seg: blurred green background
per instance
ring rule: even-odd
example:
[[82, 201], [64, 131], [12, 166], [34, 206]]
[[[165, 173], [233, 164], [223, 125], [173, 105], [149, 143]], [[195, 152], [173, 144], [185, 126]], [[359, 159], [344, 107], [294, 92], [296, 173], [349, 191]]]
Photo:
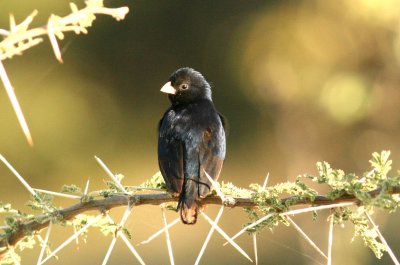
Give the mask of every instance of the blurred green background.
[[[260, 1], [252, 0], [162, 1], [105, 1], [109, 7], [130, 6], [130, 12], [124, 21], [118, 22], [109, 17], [99, 16], [87, 35], [68, 34], [62, 43], [64, 65], [57, 62], [46, 37], [43, 43], [4, 63], [11, 79], [33, 135], [34, 148], [28, 147], [4, 89], [0, 89], [0, 151], [34, 187], [59, 191], [62, 185], [72, 183], [83, 186], [89, 178], [92, 190], [103, 188], [106, 176], [93, 158], [97, 154], [115, 172], [125, 174], [125, 185], [139, 185], [158, 171], [156, 126], [170, 102], [158, 91], [172, 72], [179, 67], [189, 66], [201, 71], [212, 85], [214, 102], [230, 123], [226, 160], [220, 179], [245, 187], [254, 182], [263, 183], [266, 173], [270, 173], [269, 185], [289, 180], [302, 173], [316, 173], [315, 161], [329, 161], [333, 167], [361, 174], [369, 169], [368, 161], [373, 151], [391, 150], [395, 169], [400, 168], [400, 118], [398, 114], [400, 101], [400, 0]], [[280, 227], [273, 232], [265, 231], [258, 237], [260, 264], [325, 264], [324, 260], [300, 238], [293, 228]], [[69, 1], [39, 1], [0, 0], [0, 28], [8, 28], [8, 14], [13, 13], [19, 23], [36, 8], [40, 12], [32, 26], [44, 25], [51, 13], [63, 16], [69, 13]], [[387, 254], [379, 261], [358, 239], [351, 243], [352, 225], [335, 229], [333, 264], [392, 264]], [[193, 264], [209, 227], [202, 219], [193, 227], [178, 225], [171, 230], [176, 264]], [[101, 264], [110, 240], [92, 229], [87, 244], [73, 245], [59, 254], [60, 260], [48, 264]], [[141, 242], [163, 225], [158, 206], [142, 206], [135, 209], [127, 224], [133, 234], [133, 243]], [[0, 199], [24, 210], [29, 195], [5, 167], [0, 165]], [[229, 246], [221, 247], [222, 237], [215, 233], [201, 264], [246, 264], [246, 260]], [[312, 223], [310, 214], [294, 218], [325, 252], [327, 248], [327, 214], [321, 213], [319, 220]], [[400, 256], [398, 213], [390, 215], [378, 212], [375, 218], [396, 255]], [[168, 256], [164, 237], [137, 248], [147, 264], [168, 264]], [[232, 209], [222, 217], [221, 223], [230, 235], [238, 231], [247, 218], [241, 209]], [[108, 264], [136, 264], [134, 258], [120, 241]], [[60, 227], [51, 240], [55, 247], [73, 231]], [[23, 264], [35, 264], [39, 249], [24, 251]], [[252, 237], [242, 236], [238, 242], [248, 253], [252, 253]], [[207, 212], [214, 216], [219, 207], [209, 206]], [[117, 221], [122, 210], [112, 211]], [[168, 213], [168, 219], [173, 220], [178, 214]], [[61, 207], [73, 202], [59, 200]], [[83, 1], [75, 0], [78, 7], [84, 7]]]

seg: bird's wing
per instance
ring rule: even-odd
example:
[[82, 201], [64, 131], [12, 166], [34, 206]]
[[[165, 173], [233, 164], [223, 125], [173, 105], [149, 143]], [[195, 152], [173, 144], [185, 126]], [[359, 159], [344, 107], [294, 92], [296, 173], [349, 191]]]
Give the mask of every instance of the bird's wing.
[[160, 169], [165, 181], [169, 191], [176, 193], [180, 193], [182, 189], [183, 181], [184, 177], [183, 170], [183, 152], [182, 143], [173, 138], [170, 134], [166, 133], [169, 124], [162, 123], [164, 118], [160, 120], [159, 127], [158, 155], [158, 160]]
[[211, 183], [208, 179], [205, 172], [214, 180], [217, 180], [221, 171], [223, 163], [225, 156], [225, 140], [225, 133], [223, 127], [223, 118], [221, 122], [216, 128], [208, 128], [203, 132], [202, 141], [199, 147], [200, 177], [199, 193], [200, 197], [205, 197], [210, 191], [211, 187]]

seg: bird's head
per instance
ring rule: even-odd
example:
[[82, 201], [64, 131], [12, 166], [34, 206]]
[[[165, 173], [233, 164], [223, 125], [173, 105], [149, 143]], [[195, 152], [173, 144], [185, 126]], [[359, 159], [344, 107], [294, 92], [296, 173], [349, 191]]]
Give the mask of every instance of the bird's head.
[[201, 73], [191, 68], [185, 67], [177, 70], [171, 75], [168, 82], [161, 88], [161, 92], [168, 93], [170, 101], [174, 105], [189, 103], [204, 99], [212, 100], [211, 95], [211, 89], [209, 83], [205, 79]]

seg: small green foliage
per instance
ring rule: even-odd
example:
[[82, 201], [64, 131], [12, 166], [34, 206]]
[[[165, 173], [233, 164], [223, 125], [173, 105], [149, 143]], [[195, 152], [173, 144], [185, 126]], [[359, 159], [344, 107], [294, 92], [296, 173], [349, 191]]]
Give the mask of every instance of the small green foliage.
[[114, 193], [122, 192], [121, 188], [113, 181], [107, 181], [105, 182], [110, 191]]
[[[332, 200], [345, 196], [353, 195], [359, 200], [361, 205], [355, 212], [350, 207], [338, 208], [334, 209], [334, 223], [343, 226], [347, 222], [351, 222], [354, 226], [355, 232], [354, 237], [359, 237], [363, 239], [365, 245], [369, 247], [379, 259], [387, 248], [377, 240], [377, 233], [375, 229], [370, 227], [365, 216], [365, 211], [376, 207], [388, 210], [391, 212], [395, 211], [400, 204], [400, 196], [397, 194], [391, 194], [392, 188], [400, 186], [400, 176], [388, 177], [391, 167], [392, 161], [389, 159], [390, 151], [383, 151], [380, 153], [374, 153], [370, 161], [372, 170], [364, 174], [361, 178], [354, 174], [346, 174], [343, 170], [331, 168], [330, 164], [326, 162], [317, 162], [318, 176], [305, 175], [304, 177], [310, 179], [319, 184], [326, 184], [331, 188], [326, 197]], [[257, 184], [249, 185], [252, 191], [251, 198], [258, 205], [258, 209], [250, 208], [244, 209], [252, 223], [264, 216], [270, 214], [270, 217], [265, 220], [258, 225], [248, 230], [248, 232], [258, 232], [265, 228], [272, 228], [280, 223], [287, 224], [287, 220], [279, 215], [280, 212], [289, 210], [290, 206], [304, 201], [313, 202], [318, 193], [301, 181], [302, 177], [298, 177], [295, 182], [289, 182], [281, 183], [271, 187], [264, 188]], [[281, 198], [286, 194], [292, 195], [283, 201]], [[317, 214], [314, 210], [313, 215], [314, 221], [317, 217]]]
[[29, 202], [28, 200], [27, 206], [34, 210], [42, 210], [43, 212], [47, 212], [55, 208], [52, 201], [53, 200], [53, 196], [46, 194], [37, 194], [30, 197], [32, 198]]
[[127, 239], [132, 239], [132, 235], [130, 231], [125, 227], [122, 227], [122, 232], [129, 238]]
[[151, 177], [151, 178], [140, 185], [141, 186], [149, 188], [163, 189], [167, 190], [167, 187], [164, 180], [162, 175], [161, 172], [158, 172]]
[[[237, 197], [247, 198], [250, 197], [253, 192], [253, 191], [235, 186], [233, 183], [229, 182], [221, 182], [220, 184], [219, 182], [219, 187], [223, 194], [228, 196]], [[215, 190], [213, 190], [213, 193], [216, 194]]]
[[110, 197], [115, 194], [115, 191], [109, 190], [101, 190], [99, 193], [99, 195], [105, 198]]
[[376, 152], [375, 151], [372, 155], [372, 159], [369, 161], [373, 169], [374, 174], [370, 174], [378, 181], [387, 178], [387, 175], [391, 169], [392, 160], [389, 160], [390, 152], [391, 151], [382, 151], [380, 154]]
[[64, 193], [70, 193], [77, 194], [81, 195], [82, 193], [81, 192], [81, 188], [74, 184], [69, 184], [71, 185], [63, 185], [61, 189], [61, 192]]
[[162, 207], [163, 207], [168, 210], [176, 212], [178, 212], [178, 202], [173, 202], [169, 203], [164, 203]]
[[18, 211], [13, 209], [11, 205], [12, 204], [7, 203], [3, 204], [4, 203], [0, 202], [0, 214], [5, 213], [17, 213]]
[[365, 246], [369, 247], [374, 253], [377, 258], [380, 259], [385, 251], [387, 251], [386, 246], [377, 240], [378, 235], [377, 231], [369, 226], [367, 218], [365, 216], [363, 208], [357, 209], [359, 210], [348, 215], [350, 221], [354, 224], [354, 228], [355, 230], [353, 240], [357, 237], [360, 237], [363, 241]]

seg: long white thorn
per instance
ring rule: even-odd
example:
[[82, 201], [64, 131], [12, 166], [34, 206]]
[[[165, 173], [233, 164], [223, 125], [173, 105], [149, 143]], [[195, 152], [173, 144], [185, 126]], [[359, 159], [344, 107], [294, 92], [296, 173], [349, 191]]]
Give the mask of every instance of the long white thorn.
[[204, 170], [206, 176], [211, 183], [212, 185], [223, 202], [225, 201], [225, 197], [223, 193], [219, 187], [217, 182], [212, 179], [208, 173]]
[[[32, 195], [35, 196], [37, 195], [33, 188], [29, 185], [27, 181], [25, 181], [25, 180], [15, 169], [5, 158], [4, 156], [0, 154], [0, 159], [9, 169], [18, 179]], [[1, 60], [0, 63], [1, 65]]]
[[20, 265], [20, 263], [18, 259], [17, 255], [14, 250], [15, 249], [11, 249], [10, 254], [11, 257], [15, 265]]
[[[35, 191], [28, 183], [16, 170], [5, 158], [5, 157], [0, 154], [0, 159], [9, 169], [18, 179], [33, 196], [38, 196], [37, 192], [35, 192]], [[44, 205], [47, 210], [50, 211], [51, 211], [50, 207], [49, 207], [46, 205]], [[40, 197], [39, 196], [39, 201], [41, 201]]]
[[312, 247], [326, 259], [328, 259], [328, 258], [317, 245], [313, 242], [311, 238], [308, 237], [308, 236], [289, 216], [286, 216], [286, 217], [292, 225], [306, 240]]
[[[293, 210], [283, 213], [279, 214], [282, 216], [294, 215], [302, 213], [321, 210], [334, 208], [350, 206], [355, 204], [355, 202], [345, 202], [341, 203], [327, 205], [323, 205], [314, 207], [310, 207], [306, 208]], [[237, 237], [241, 235], [249, 229], [250, 229], [256, 226], [266, 220], [272, 216], [277, 213], [270, 213], [254, 222], [241, 229], [241, 230], [232, 237], [233, 240], [237, 238]], [[223, 245], [225, 246], [227, 243], [226, 241]]]
[[[145, 264], [144, 262], [137, 251], [136, 250], [131, 243], [124, 233], [123, 233], [120, 231], [119, 230], [118, 236], [122, 239], [129, 249], [134, 255], [139, 262], [139, 263], [143, 265]], [[106, 216], [111, 223], [115, 223], [112, 218], [108, 215]]]
[[[76, 244], [79, 245], [79, 237], [76, 237], [75, 240]], [[75, 234], [77, 232], [76, 227], [77, 226], [73, 225], [72, 226]]]
[[33, 140], [28, 126], [19, 103], [13, 88], [7, 74], [3, 64], [1, 60], [0, 61], [0, 77], [4, 85], [6, 91], [18, 120], [21, 127], [29, 145], [33, 147]]
[[48, 242], [49, 238], [52, 228], [53, 223], [54, 222], [50, 221], [46, 233], [44, 241], [42, 242], [42, 246], [39, 257], [37, 263], [37, 265], [39, 265], [43, 262], [42, 261], [44, 254], [45, 251], [48, 246]]
[[386, 249], [392, 260], [394, 264], [399, 265], [400, 265], [400, 264], [389, 245], [381, 233], [378, 227], [375, 223], [371, 217], [368, 213], [365, 213], [366, 216], [369, 221], [372, 225], [376, 232], [377, 232], [378, 236], [383, 244], [386, 246]]
[[166, 211], [164, 207], [162, 207], [162, 211], [163, 223], [164, 224], [166, 240], [167, 244], [168, 252], [170, 260], [170, 264], [172, 265], [176, 264], [174, 262], [174, 258], [173, 253], [172, 246], [168, 229], [168, 226], [166, 216]]
[[258, 265], [258, 256], [257, 241], [257, 236], [255, 232], [253, 234], [252, 232], [253, 244], [254, 250], [255, 264]]
[[170, 229], [173, 226], [177, 224], [180, 220], [180, 218], [176, 218], [175, 220], [170, 223], [165, 227], [165, 226], [161, 229], [159, 230], [147, 239], [143, 241], [136, 245], [141, 245], [146, 244], [150, 242], [154, 239], [160, 235], [165, 232], [166, 229]]
[[65, 241], [56, 249], [44, 259], [41, 263], [42, 264], [43, 264], [56, 254], [71, 242], [77, 237], [81, 234], [88, 228], [96, 222], [102, 218], [102, 214], [100, 214], [98, 215], [90, 221], [84, 226], [69, 238]]
[[114, 237], [111, 242], [107, 252], [106, 251], [106, 255], [102, 263], [102, 265], [106, 265], [113, 249], [115, 245], [117, 238], [118, 237]]
[[[120, 231], [118, 230], [115, 236], [112, 240], [109, 247], [104, 259], [102, 265], [106, 265], [114, 247], [117, 239], [120, 234]], [[124, 226], [124, 225], [128, 218], [130, 214], [132, 209], [131, 205], [128, 205], [125, 211], [123, 216], [120, 221], [119, 224], [120, 227]], [[107, 218], [112, 220], [111, 221], [114, 223], [109, 215], [107, 215]]]
[[212, 225], [200, 251], [195, 262], [195, 265], [198, 265], [205, 250], [210, 240], [212, 235], [214, 232], [221, 217], [224, 209], [224, 206], [222, 205]]
[[[215, 228], [230, 244], [234, 247], [245, 257], [252, 262], [253, 262], [252, 260], [242, 248], [227, 235], [217, 224], [215, 227]], [[201, 214], [212, 226], [214, 223], [204, 212], [200, 211]]]
[[48, 21], [47, 28], [49, 39], [53, 49], [53, 51], [57, 60], [61, 63], [63, 63], [61, 52], [61, 51], [58, 44], [56, 36], [54, 32], [53, 25], [54, 19], [54, 15], [51, 15]]
[[88, 179], [86, 184], [84, 192], [84, 196], [86, 196], [87, 195], [90, 182], [90, 180]]
[[123, 192], [127, 193], [126, 189], [125, 188], [115, 176], [111, 171], [104, 163], [101, 159], [96, 156], [95, 157], [96, 161], [98, 162], [103, 169], [111, 178], [115, 183]]
[[41, 193], [44, 193], [56, 196], [72, 199], [81, 199], [81, 197], [76, 195], [67, 194], [51, 191], [35, 188], [33, 188], [33, 190]]
[[329, 230], [328, 247], [328, 256], [327, 265], [332, 265], [332, 255], [333, 237], [333, 229], [334, 217], [332, 213], [328, 218], [329, 220]]
[[269, 178], [269, 174], [271, 173], [268, 172], [264, 182], [263, 185], [263, 189], [265, 189], [267, 185]]
[[134, 255], [139, 262], [140, 264], [145, 265], [144, 261], [142, 259], [139, 254], [135, 249], [132, 244], [131, 244], [129, 240], [125, 235], [126, 234], [121, 233], [120, 236], [125, 243], [129, 249]]

